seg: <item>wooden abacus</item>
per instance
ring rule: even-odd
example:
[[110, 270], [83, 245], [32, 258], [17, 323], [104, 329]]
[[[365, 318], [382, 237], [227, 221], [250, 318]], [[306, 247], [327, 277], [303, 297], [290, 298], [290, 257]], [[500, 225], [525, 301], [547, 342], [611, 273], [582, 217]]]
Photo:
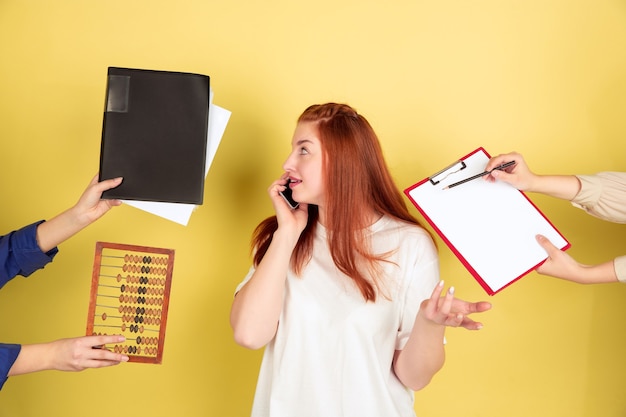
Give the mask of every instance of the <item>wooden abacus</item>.
[[97, 242], [92, 277], [91, 292], [86, 335], [119, 334], [125, 335], [126, 341], [105, 348], [128, 355], [130, 362], [152, 363], [161, 364], [162, 360], [174, 258], [174, 250], [112, 243]]

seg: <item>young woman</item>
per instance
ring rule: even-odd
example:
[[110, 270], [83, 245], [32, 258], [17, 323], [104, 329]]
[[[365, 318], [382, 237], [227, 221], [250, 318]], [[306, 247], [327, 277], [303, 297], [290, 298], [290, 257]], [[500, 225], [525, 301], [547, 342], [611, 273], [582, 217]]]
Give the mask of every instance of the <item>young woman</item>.
[[[410, 213], [385, 164], [378, 139], [367, 120], [348, 105], [329, 103], [309, 107], [299, 118], [292, 142], [292, 151], [283, 166], [285, 173], [268, 188], [276, 214], [258, 226], [253, 237], [254, 265], [238, 288], [232, 305], [231, 320], [236, 342], [253, 350], [266, 346], [253, 407], [252, 416], [290, 417], [297, 416], [414, 416], [413, 391], [425, 387], [444, 362], [444, 333], [446, 325], [477, 329], [482, 326], [466, 315], [490, 309], [489, 303], [471, 303], [456, 299], [451, 287], [442, 298], [443, 283], [439, 281], [437, 253], [431, 237]], [[292, 210], [280, 195], [288, 180], [294, 199], [301, 204]]]
[[[121, 178], [98, 182], [96, 177], [91, 182], [86, 190], [74, 206], [48, 221], [40, 221], [0, 237], [0, 288], [16, 275], [27, 276], [51, 262], [58, 251], [58, 245], [98, 219], [112, 207], [122, 204], [120, 200], [101, 200], [101, 196], [104, 191], [117, 186], [122, 182]], [[123, 336], [89, 336], [57, 340], [53, 342], [27, 345], [11, 344], [0, 344], [0, 390], [6, 381], [8, 376], [12, 376], [45, 370], [80, 371], [85, 369], [115, 365], [128, 360], [127, 356], [92, 347], [124, 341]]]
[[[495, 171], [485, 178], [491, 181], [500, 180], [508, 183], [521, 190], [540, 193], [569, 201], [575, 206], [598, 218], [618, 223], [626, 223], [626, 172], [602, 172], [595, 175], [538, 175], [531, 172], [524, 159], [519, 153], [512, 152], [499, 155], [491, 159], [486, 168], [486, 171], [506, 161], [516, 161], [515, 165], [505, 171]], [[584, 284], [626, 282], [626, 255], [595, 265], [587, 265], [579, 263], [566, 253], [560, 250], [544, 236], [538, 235], [536, 239], [549, 255], [547, 260], [537, 269], [538, 273]]]

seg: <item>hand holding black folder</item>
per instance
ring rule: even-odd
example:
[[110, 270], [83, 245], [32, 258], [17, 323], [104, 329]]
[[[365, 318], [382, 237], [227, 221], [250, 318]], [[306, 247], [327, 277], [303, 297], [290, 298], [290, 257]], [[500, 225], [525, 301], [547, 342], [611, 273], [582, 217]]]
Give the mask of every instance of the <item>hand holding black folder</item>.
[[108, 71], [106, 105], [104, 114], [100, 162], [100, 180], [122, 176], [124, 180], [120, 186], [103, 194], [103, 198], [181, 203], [200, 205], [203, 201], [209, 109], [210, 81], [209, 76], [189, 73], [120, 68], [110, 67]]

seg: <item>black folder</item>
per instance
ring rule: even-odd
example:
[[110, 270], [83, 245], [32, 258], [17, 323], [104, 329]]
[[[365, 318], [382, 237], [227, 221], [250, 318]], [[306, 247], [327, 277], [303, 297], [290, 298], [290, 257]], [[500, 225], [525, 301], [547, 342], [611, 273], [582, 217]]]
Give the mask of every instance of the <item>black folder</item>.
[[124, 177], [121, 186], [103, 193], [104, 199], [138, 200], [201, 205], [203, 200], [209, 112], [210, 76], [189, 73], [109, 67], [108, 72], [105, 107], [102, 132], [99, 180]]

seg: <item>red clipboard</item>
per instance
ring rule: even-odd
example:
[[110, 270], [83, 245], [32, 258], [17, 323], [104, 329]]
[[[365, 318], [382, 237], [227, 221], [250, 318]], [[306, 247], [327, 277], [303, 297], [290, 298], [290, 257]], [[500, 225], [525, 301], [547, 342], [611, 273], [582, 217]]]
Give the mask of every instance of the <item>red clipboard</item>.
[[404, 190], [405, 194], [435, 231], [489, 295], [495, 294], [540, 266], [547, 258], [546, 251], [536, 242], [535, 235], [542, 234], [563, 251], [571, 245], [550, 221], [524, 193], [503, 182], [489, 182], [479, 178], [449, 189], [443, 187], [483, 172], [491, 156], [481, 146], [442, 170]]

